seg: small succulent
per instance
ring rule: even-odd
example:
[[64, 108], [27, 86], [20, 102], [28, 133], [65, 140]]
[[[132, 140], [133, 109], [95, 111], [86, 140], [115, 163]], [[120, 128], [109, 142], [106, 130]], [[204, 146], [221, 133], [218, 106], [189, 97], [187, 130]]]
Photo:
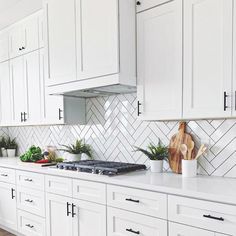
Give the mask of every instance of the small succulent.
[[76, 140], [76, 143], [75, 144], [65, 145], [60, 145], [65, 148], [63, 149], [59, 149], [59, 150], [73, 154], [83, 154], [83, 153], [87, 155], [88, 157], [92, 158], [92, 150], [90, 145], [83, 143], [83, 141], [81, 140]]
[[6, 149], [17, 149], [17, 145], [18, 146], [15, 140], [15, 138], [13, 139], [12, 140], [9, 136], [6, 140]]
[[135, 151], [139, 151], [146, 155], [150, 160], [164, 160], [168, 161], [168, 155], [169, 149], [168, 147], [161, 144], [160, 139], [157, 146], [151, 143], [148, 145], [147, 150], [137, 147], [135, 147]]

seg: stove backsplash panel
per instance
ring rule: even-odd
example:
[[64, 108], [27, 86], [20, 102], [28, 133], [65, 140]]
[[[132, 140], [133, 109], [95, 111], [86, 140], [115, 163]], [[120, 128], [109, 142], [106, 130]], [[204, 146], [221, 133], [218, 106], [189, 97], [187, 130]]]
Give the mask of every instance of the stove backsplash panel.
[[[150, 142], [157, 143], [159, 138], [167, 146], [171, 137], [178, 129], [178, 122], [142, 122], [137, 119], [137, 102], [135, 94], [123, 95], [86, 99], [86, 107], [87, 125], [61, 126], [44, 126], [22, 127], [12, 127], [0, 130], [0, 135], [8, 133], [11, 137], [15, 137], [19, 145], [19, 154], [24, 153], [29, 146], [33, 144], [38, 145], [44, 148], [48, 145], [58, 146], [65, 144], [73, 143], [78, 138], [84, 138], [86, 142], [92, 145], [94, 152], [94, 156], [96, 159], [127, 162], [142, 163], [148, 164], [148, 159], [140, 153], [134, 151], [134, 145], [145, 148]], [[198, 147], [201, 143], [205, 143], [209, 148], [207, 155], [199, 159], [199, 173], [206, 175], [236, 177], [236, 120], [211, 120], [189, 121], [187, 129], [194, 137]], [[165, 169], [168, 169], [168, 165], [165, 165]]]

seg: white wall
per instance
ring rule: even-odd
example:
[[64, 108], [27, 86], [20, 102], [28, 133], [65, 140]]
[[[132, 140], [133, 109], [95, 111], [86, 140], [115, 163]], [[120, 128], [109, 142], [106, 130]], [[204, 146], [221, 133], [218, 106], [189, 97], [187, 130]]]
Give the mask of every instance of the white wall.
[[1, 8], [0, 11], [0, 29], [2, 29], [27, 16], [42, 8], [42, 0], [22, 0], [15, 4], [11, 7], [5, 10], [1, 11]]

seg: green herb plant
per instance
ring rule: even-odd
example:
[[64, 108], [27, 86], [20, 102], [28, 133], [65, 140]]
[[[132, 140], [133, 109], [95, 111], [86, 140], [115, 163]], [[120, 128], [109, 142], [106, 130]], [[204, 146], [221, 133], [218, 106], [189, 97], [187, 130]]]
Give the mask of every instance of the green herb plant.
[[13, 139], [12, 140], [9, 136], [6, 140], [6, 149], [17, 149], [17, 145], [18, 146], [15, 140], [15, 138]]
[[21, 161], [24, 162], [36, 162], [42, 159], [42, 151], [40, 147], [37, 147], [33, 145], [33, 146], [30, 147], [26, 153], [20, 156]]

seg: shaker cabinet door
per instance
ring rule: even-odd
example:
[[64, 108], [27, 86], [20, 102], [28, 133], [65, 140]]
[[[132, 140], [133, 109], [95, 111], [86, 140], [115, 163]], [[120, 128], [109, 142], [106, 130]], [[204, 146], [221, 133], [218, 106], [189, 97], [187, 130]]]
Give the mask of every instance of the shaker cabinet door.
[[161, 120], [180, 119], [182, 116], [182, 0], [175, 0], [153, 8], [144, 12], [138, 13], [138, 45], [138, 97], [139, 115], [142, 120]]
[[184, 118], [210, 118], [231, 117], [231, 98], [232, 76], [232, 60], [233, 18], [233, 0], [188, 0], [184, 2], [184, 97], [183, 95]]

